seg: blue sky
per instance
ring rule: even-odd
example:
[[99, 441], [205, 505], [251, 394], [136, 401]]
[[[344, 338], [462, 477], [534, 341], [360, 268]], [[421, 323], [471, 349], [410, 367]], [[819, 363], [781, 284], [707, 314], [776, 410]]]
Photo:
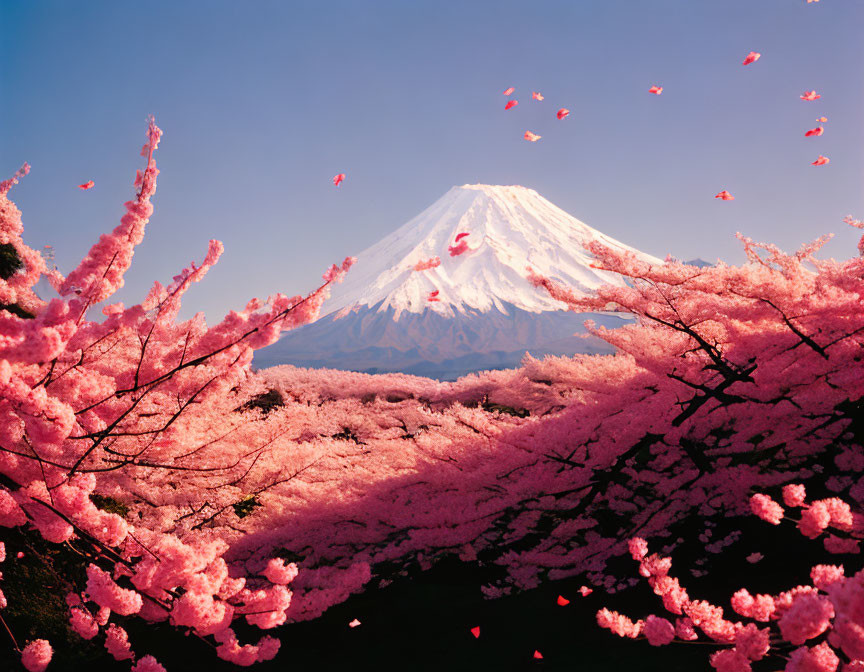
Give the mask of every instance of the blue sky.
[[[735, 231], [791, 249], [828, 231], [838, 233], [825, 252], [839, 258], [853, 255], [857, 236], [840, 221], [846, 213], [864, 218], [864, 2], [852, 0], [672, 0], [392, 1], [30, 2], [0, 1], [0, 169], [5, 176], [27, 160], [33, 171], [12, 193], [24, 215], [26, 241], [33, 246], [54, 245], [60, 270], [69, 271], [101, 233], [114, 228], [130, 195], [147, 115], [153, 113], [165, 133], [157, 158], [161, 172], [153, 217], [118, 300], [138, 302], [156, 278], [166, 283], [181, 267], [204, 256], [208, 238], [222, 239], [227, 249], [218, 266], [188, 294], [184, 314], [204, 309], [211, 321], [255, 296], [309, 291], [327, 265], [364, 249], [427, 207], [452, 186], [465, 183], [520, 184], [530, 187], [588, 224], [651, 254], [742, 261]], [[822, 138], [802, 137], [822, 114], [829, 118]], [[519, 106], [505, 113], [503, 89], [515, 86]], [[802, 102], [797, 96], [812, 88], [823, 95], [817, 102]], [[739, 64], [751, 49], [764, 54], [753, 66]], [[544, 136], [537, 144], [521, 139], [527, 128]], [[828, 167], [808, 165], [821, 153], [832, 158]], [[725, 203], [712, 197], [725, 188], [737, 198]], [[349, 175], [339, 190], [330, 181], [339, 171]], [[75, 186], [92, 178], [96, 188], [82, 193]], [[564, 122], [554, 118], [559, 106], [572, 110]], [[665, 87], [660, 97], [646, 93], [653, 83]], [[531, 90], [542, 91], [544, 102], [531, 101]]]

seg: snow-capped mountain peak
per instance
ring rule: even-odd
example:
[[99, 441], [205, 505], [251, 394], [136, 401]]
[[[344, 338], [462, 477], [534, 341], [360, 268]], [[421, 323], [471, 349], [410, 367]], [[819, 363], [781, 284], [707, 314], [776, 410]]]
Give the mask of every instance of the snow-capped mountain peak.
[[[391, 312], [397, 321], [403, 313], [422, 313], [428, 309], [443, 316], [482, 313], [495, 309], [506, 314], [508, 305], [532, 313], [561, 310], [561, 305], [525, 280], [527, 267], [584, 292], [589, 292], [606, 283], [622, 283], [619, 276], [590, 268], [592, 257], [583, 247], [586, 242], [597, 240], [613, 247], [626, 249], [653, 263], [663, 263], [613, 239], [581, 222], [530, 189], [520, 186], [498, 186], [478, 184], [453, 187], [429, 208], [374, 245], [362, 252], [343, 285], [333, 287], [331, 297], [324, 305], [322, 314], [336, 313], [342, 315], [365, 308], [377, 307], [378, 311]], [[416, 266], [435, 257], [440, 258], [440, 265], [418, 271]], [[468, 249], [453, 257], [449, 249], [460, 246]], [[456, 243], [457, 234], [469, 234]], [[436, 292], [435, 301], [429, 301], [430, 292]]]
[[318, 321], [286, 333], [279, 342], [255, 354], [256, 367], [284, 364], [375, 372], [394, 371], [450, 379], [481, 369], [516, 367], [528, 350], [533, 356], [612, 352], [611, 345], [585, 333], [585, 319], [614, 329], [628, 319], [621, 313], [574, 314], [526, 280], [527, 267], [587, 294], [604, 283], [622, 284], [622, 277], [591, 268], [592, 257], [583, 246], [592, 240], [630, 251], [650, 263], [663, 263], [591, 228], [541, 197], [536, 191], [520, 186], [465, 185], [453, 188], [422, 213], [360, 254], [343, 284], [334, 286]]

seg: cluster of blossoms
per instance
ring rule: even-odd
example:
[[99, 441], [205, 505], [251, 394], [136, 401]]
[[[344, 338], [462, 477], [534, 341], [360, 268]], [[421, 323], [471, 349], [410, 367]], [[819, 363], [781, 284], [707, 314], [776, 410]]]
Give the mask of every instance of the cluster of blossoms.
[[[832, 553], [860, 553], [860, 538], [864, 536], [864, 519], [859, 515], [854, 514], [849, 504], [837, 497], [828, 498], [807, 503], [805, 487], [801, 484], [789, 484], [783, 487], [782, 495], [784, 503], [788, 508], [802, 508], [797, 525], [800, 533], [811, 539], [816, 539], [831, 528], [852, 536], [841, 537], [828, 532], [823, 541], [825, 549]], [[756, 494], [750, 500], [751, 508], [754, 513], [767, 522], [777, 525], [783, 520], [785, 512], [782, 506], [764, 494]]]
[[[671, 558], [649, 553], [645, 539], [634, 538], [629, 541], [630, 554], [640, 563], [640, 573], [662, 599], [665, 609], [678, 617], [674, 623], [654, 614], [635, 623], [625, 616], [602, 608], [596, 615], [599, 625], [622, 637], [638, 638], [642, 634], [652, 646], [697, 640], [700, 632], [713, 641], [726, 646], [710, 656], [710, 664], [718, 672], [751, 672], [753, 663], [773, 655], [781, 655], [787, 659], [784, 672], [839, 672], [856, 672], [864, 671], [864, 569], [847, 578], [842, 565], [815, 565], [810, 572], [811, 583], [794, 587], [777, 595], [759, 594], [755, 596], [742, 587], [730, 600], [734, 613], [753, 622], [725, 619], [723, 608], [702, 600], [692, 600], [676, 578], [670, 576]], [[798, 530], [813, 539], [831, 524], [842, 530], [854, 541], [864, 537], [864, 517], [852, 512], [848, 504], [837, 498], [807, 503], [803, 484], [787, 484], [782, 491], [786, 506], [803, 508]], [[774, 525], [783, 514], [782, 507], [763, 494], [755, 494], [750, 499], [754, 513]], [[813, 507], [829, 509], [828, 521], [815, 533], [806, 511]]]

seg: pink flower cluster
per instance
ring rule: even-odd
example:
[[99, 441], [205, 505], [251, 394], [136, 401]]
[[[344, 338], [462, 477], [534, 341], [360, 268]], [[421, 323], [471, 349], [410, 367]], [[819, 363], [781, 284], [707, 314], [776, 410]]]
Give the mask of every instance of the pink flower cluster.
[[46, 669], [52, 658], [53, 654], [53, 650], [49, 642], [43, 639], [38, 639], [28, 643], [23, 649], [21, 655], [21, 661], [23, 666], [30, 672], [41, 672]]
[[[683, 589], [668, 574], [670, 564], [667, 558], [648, 554], [647, 542], [637, 537], [627, 542], [632, 557], [640, 562], [640, 574], [647, 577], [655, 592], [663, 597], [666, 609], [673, 613], [687, 615], [673, 626], [668, 620], [650, 615], [639, 632], [627, 627], [632, 621], [625, 617], [605, 609], [598, 613], [598, 624], [620, 635], [634, 637], [641, 633], [655, 646], [667, 644], [677, 639], [688, 641], [698, 638], [697, 628], [714, 641], [732, 646], [717, 651], [710, 656], [710, 664], [718, 672], [752, 672], [752, 663], [768, 656], [781, 641], [794, 648], [785, 666], [785, 672], [838, 672], [841, 660], [838, 650], [849, 659], [842, 672], [864, 671], [864, 569], [847, 578], [844, 567], [837, 565], [815, 565], [810, 572], [812, 585], [801, 585], [776, 595], [752, 595], [743, 587], [731, 597], [731, 606], [736, 613], [755, 622], [746, 624], [724, 620], [721, 608], [704, 601], [690, 600]], [[803, 508], [802, 518], [810, 511], [821, 520], [819, 532], [830, 525], [845, 531], [859, 533], [855, 516], [846, 502], [836, 497], [807, 504], [805, 488], [798, 483], [784, 486], [783, 497], [786, 506]], [[779, 506], [765, 495], [755, 495], [748, 500], [754, 513], [772, 524], [778, 524], [783, 516]], [[811, 522], [797, 525], [805, 536], [809, 536]], [[827, 633], [827, 640], [813, 645], [812, 641]]]

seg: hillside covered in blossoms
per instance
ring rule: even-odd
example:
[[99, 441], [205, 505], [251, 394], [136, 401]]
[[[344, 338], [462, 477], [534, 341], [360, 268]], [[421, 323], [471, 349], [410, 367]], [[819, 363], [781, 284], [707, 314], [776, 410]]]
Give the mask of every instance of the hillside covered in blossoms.
[[[654, 263], [596, 241], [587, 244], [600, 269], [626, 279], [585, 296], [528, 269], [527, 278], [548, 296], [580, 312], [614, 309], [637, 316], [634, 325], [587, 329], [615, 348], [615, 355], [525, 359], [521, 368], [469, 376], [450, 384], [400, 374], [374, 375], [284, 367], [252, 372], [251, 355], [287, 330], [314, 318], [329, 290], [352, 266], [351, 258], [325, 272], [323, 284], [310, 295], [255, 300], [212, 327], [202, 319], [176, 320], [181, 296], [217, 262], [222, 245], [212, 240], [203, 261], [182, 270], [168, 286], [157, 282], [141, 305], [103, 304], [101, 320], [87, 317], [119, 287], [153, 210], [160, 129], [151, 121], [136, 193], [119, 225], [95, 244], [77, 269], [64, 277], [23, 241], [20, 213], [7, 196], [28, 168], [2, 183], [3, 281], [2, 518], [7, 581], [3, 601], [17, 630], [34, 608], [15, 581], [29, 554], [43, 556], [74, 632], [85, 641], [103, 639], [108, 653], [139, 671], [163, 669], [152, 655], [134, 649], [126, 631], [134, 621], [172, 626], [212, 645], [216, 657], [240, 666], [276, 658], [280, 641], [269, 633], [245, 643], [237, 638], [240, 624], [270, 631], [315, 618], [371, 586], [381, 587], [449, 558], [502, 570], [478, 589], [490, 600], [578, 576], [583, 597], [598, 591], [613, 595], [633, 582], [611, 570], [611, 562], [629, 550], [676, 621], [653, 615], [635, 622], [605, 608], [597, 612], [598, 625], [654, 645], [705, 638], [719, 647], [709, 660], [717, 670], [746, 669], [769, 654], [798, 660], [860, 658], [864, 630], [859, 538], [863, 536], [862, 362], [864, 257], [825, 261], [815, 257], [823, 239], [790, 254], [742, 237], [747, 265], [696, 267], [673, 261]], [[786, 506], [802, 508], [798, 529], [850, 565], [822, 564], [780, 594], [751, 598], [743, 585], [727, 619], [723, 607], [690, 597], [661, 555], [647, 555], [645, 538], [664, 544], [666, 555], [688, 544], [681, 531], [700, 521], [703, 555], [693, 561], [710, 573], [711, 557], [741, 536], [727, 525], [754, 513], [776, 526], [787, 516], [770, 495], [782, 489]], [[39, 637], [20, 649], [24, 667], [41, 670], [52, 657], [51, 641]], [[45, 302], [31, 289], [44, 276], [62, 297]], [[806, 662], [787, 665], [786, 670], [839, 669]], [[827, 632], [830, 636], [815, 647], [805, 644]]]

